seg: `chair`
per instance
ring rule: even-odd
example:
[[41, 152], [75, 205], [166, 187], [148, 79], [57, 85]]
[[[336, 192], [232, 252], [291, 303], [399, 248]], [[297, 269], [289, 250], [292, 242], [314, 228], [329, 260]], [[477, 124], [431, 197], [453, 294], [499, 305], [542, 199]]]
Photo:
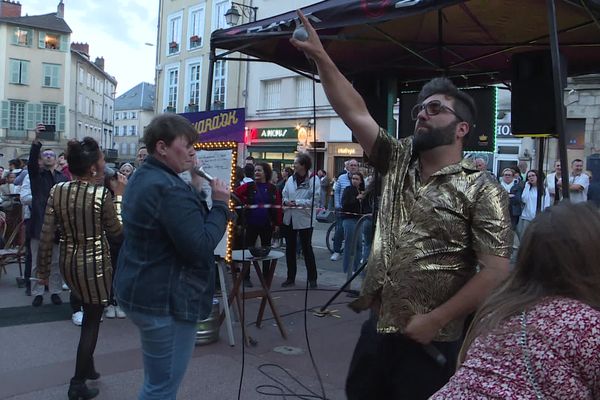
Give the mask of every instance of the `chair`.
[[0, 276], [2, 271], [6, 274], [6, 266], [13, 263], [18, 263], [21, 278], [23, 276], [22, 265], [25, 261], [25, 244], [23, 228], [24, 230], [24, 221], [20, 221], [5, 241], [5, 245], [3, 249], [0, 249]]

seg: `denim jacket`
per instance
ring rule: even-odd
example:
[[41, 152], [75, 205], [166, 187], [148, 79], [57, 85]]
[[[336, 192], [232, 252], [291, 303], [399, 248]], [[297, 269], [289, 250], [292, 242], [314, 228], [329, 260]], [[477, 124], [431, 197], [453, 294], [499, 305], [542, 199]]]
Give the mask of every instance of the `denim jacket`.
[[124, 240], [119, 254], [117, 268], [113, 285], [118, 304], [126, 310], [163, 316], [170, 315], [180, 320], [195, 322], [206, 318], [211, 311], [215, 279], [214, 250], [225, 232], [229, 210], [224, 202], [214, 201], [210, 212], [204, 201], [204, 195], [185, 183], [173, 170], [149, 155], [143, 166], [136, 171], [129, 181], [123, 198], [122, 209]]

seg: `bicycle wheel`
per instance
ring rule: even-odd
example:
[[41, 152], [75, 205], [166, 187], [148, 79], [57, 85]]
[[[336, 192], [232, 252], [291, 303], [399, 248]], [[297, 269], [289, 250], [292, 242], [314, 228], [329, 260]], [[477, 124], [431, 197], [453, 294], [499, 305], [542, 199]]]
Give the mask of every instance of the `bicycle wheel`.
[[335, 224], [336, 226], [335, 220], [330, 226], [327, 231], [326, 236], [326, 245], [328, 250], [332, 253], [334, 252], [333, 249], [333, 239], [335, 235]]
[[[334, 221], [330, 226], [327, 231], [326, 236], [326, 245], [328, 250], [333, 254], [334, 252], [334, 242], [336, 227], [336, 222]], [[342, 247], [340, 253], [344, 252], [343, 251], [343, 244], [342, 242]]]

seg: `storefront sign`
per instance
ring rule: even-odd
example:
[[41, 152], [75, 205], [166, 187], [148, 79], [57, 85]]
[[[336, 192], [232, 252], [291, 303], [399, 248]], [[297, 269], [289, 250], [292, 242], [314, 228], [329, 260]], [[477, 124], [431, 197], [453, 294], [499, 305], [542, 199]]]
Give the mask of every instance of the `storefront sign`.
[[496, 137], [499, 138], [508, 138], [513, 137], [511, 128], [511, 124], [502, 123], [498, 123], [496, 126]]
[[293, 127], [284, 127], [282, 128], [261, 128], [253, 129], [252, 136], [253, 139], [294, 139], [298, 138], [297, 130]]
[[356, 149], [352, 148], [340, 147], [342, 148], [337, 148], [336, 154], [341, 155], [349, 155], [347, 156], [355, 155], [356, 153]]
[[244, 108], [232, 109], [187, 113], [180, 114], [189, 120], [199, 134], [199, 142], [243, 142], [245, 129], [245, 111]]

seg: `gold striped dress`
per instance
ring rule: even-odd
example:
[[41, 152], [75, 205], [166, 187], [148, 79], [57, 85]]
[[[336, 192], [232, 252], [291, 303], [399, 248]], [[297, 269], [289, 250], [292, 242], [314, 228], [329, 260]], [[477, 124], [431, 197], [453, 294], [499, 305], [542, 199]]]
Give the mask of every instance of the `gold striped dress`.
[[87, 304], [108, 304], [112, 282], [112, 269], [107, 235], [111, 237], [118, 237], [122, 232], [122, 225], [120, 220], [121, 196], [117, 196], [114, 201], [109, 191], [104, 186], [76, 180], [56, 184], [51, 190], [46, 209], [38, 256], [38, 278], [45, 279], [49, 275], [56, 230], [60, 232], [60, 267], [63, 278], [69, 287], [73, 291]]

